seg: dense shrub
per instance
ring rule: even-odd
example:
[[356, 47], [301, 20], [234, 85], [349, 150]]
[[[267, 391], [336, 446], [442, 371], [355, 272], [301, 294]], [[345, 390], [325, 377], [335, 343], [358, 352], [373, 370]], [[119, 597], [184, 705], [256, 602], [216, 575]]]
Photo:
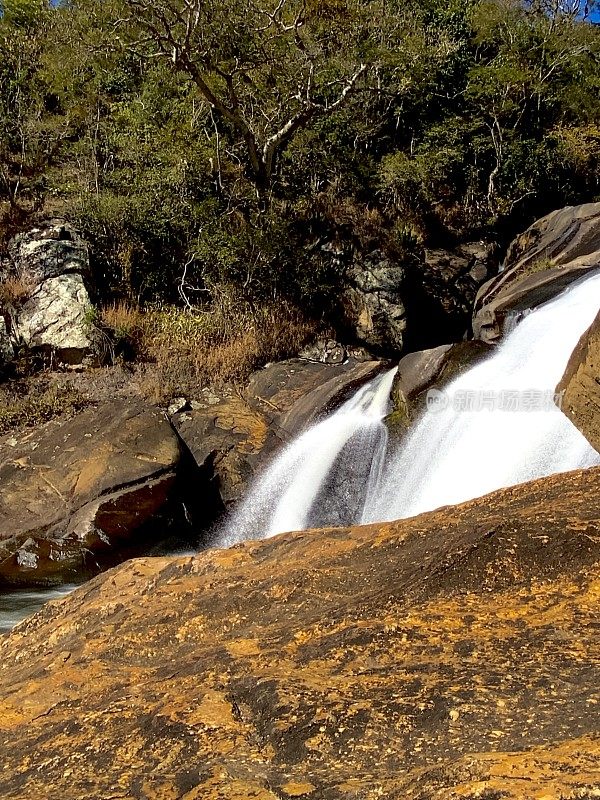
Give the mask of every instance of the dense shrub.
[[381, 247], [397, 257], [441, 238], [481, 237], [492, 229], [507, 239], [532, 219], [561, 204], [588, 201], [599, 196], [600, 124], [600, 31], [572, 4], [521, 3], [516, 0], [433, 0], [400, 3], [395, 0], [263, 3], [198, 4], [198, 17], [189, 32], [181, 22], [190, 6], [175, 0], [76, 0], [51, 6], [41, 0], [4, 0], [0, 29], [0, 207], [6, 231], [26, 222], [32, 212], [73, 217], [92, 239], [100, 303], [174, 304], [203, 313], [225, 302], [264, 308], [283, 301], [309, 318], [333, 321], [345, 264], [326, 253]]

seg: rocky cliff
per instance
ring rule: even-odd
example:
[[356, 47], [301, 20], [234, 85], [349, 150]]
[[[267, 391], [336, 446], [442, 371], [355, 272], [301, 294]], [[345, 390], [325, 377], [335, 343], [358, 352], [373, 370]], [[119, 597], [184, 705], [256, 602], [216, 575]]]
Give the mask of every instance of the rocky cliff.
[[0, 797], [48, 800], [74, 798], [213, 798], [274, 800], [301, 797], [327, 800], [385, 798], [581, 799], [595, 797], [600, 787], [598, 604], [600, 597], [600, 468], [545, 479], [405, 521], [359, 528], [304, 532], [187, 558], [135, 560], [91, 581], [63, 602], [47, 606], [0, 643]]
[[563, 377], [557, 388], [558, 395], [561, 399], [561, 408], [587, 438], [595, 449], [600, 453], [600, 312], [592, 325], [582, 337], [568, 364]]
[[500, 274], [481, 286], [475, 301], [472, 326], [475, 337], [487, 342], [497, 342], [502, 336], [505, 320], [510, 317], [517, 319], [529, 310], [551, 299], [573, 282], [600, 267], [600, 203], [589, 203], [582, 205], [559, 209], [538, 220], [512, 242], [506, 255]]

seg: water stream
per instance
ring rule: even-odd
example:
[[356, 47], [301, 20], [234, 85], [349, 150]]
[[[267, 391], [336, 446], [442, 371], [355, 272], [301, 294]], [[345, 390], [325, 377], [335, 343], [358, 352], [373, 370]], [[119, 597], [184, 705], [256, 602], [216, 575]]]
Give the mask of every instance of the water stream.
[[66, 596], [74, 589], [75, 585], [64, 585], [59, 587], [23, 590], [0, 594], [0, 636], [10, 630], [18, 623], [35, 612], [48, 601]]
[[388, 437], [384, 422], [395, 370], [380, 376], [360, 390], [339, 409], [298, 436], [269, 467], [250, 492], [237, 513], [227, 522], [218, 544], [224, 547], [245, 539], [268, 537], [282, 532], [323, 526], [373, 522], [403, 518], [445, 505], [478, 497], [494, 490], [558, 472], [600, 464], [600, 456], [555, 404], [555, 388], [580, 337], [592, 322], [600, 306], [600, 272], [574, 284], [551, 301], [522, 316], [508, 331], [504, 340], [488, 358], [470, 369], [440, 392], [432, 391], [427, 410], [395, 451], [388, 453]]
[[250, 538], [265, 538], [281, 532], [321, 526], [350, 524], [356, 521], [380, 481], [388, 439], [387, 429], [382, 420], [388, 412], [390, 392], [396, 369], [380, 375], [360, 389], [337, 410], [302, 433], [284, 449], [253, 487], [239, 509], [226, 524], [218, 545], [225, 546]]
[[523, 317], [491, 356], [455, 380], [428, 409], [395, 454], [389, 459], [382, 482], [365, 507], [359, 520], [366, 522], [396, 519], [414, 515], [447, 504], [454, 504], [483, 495], [499, 488], [513, 485], [544, 476], [600, 463], [600, 456], [554, 403], [554, 393], [579, 338], [596, 316], [600, 303], [600, 273], [574, 285], [559, 296]]
[[[395, 369], [382, 374], [358, 390], [343, 406], [296, 437], [260, 476], [237, 511], [225, 523], [217, 545], [228, 546], [245, 539], [269, 537], [286, 531], [397, 519], [483, 495], [489, 491], [553, 473], [600, 464], [600, 456], [554, 404], [554, 390], [581, 335], [592, 322], [600, 306], [600, 272], [574, 284], [556, 298], [525, 315], [507, 331], [505, 339], [486, 360], [477, 364], [440, 392], [431, 392], [431, 404], [399, 446], [390, 452], [385, 417], [388, 412]], [[0, 594], [0, 635], [48, 600], [67, 594], [73, 586]]]

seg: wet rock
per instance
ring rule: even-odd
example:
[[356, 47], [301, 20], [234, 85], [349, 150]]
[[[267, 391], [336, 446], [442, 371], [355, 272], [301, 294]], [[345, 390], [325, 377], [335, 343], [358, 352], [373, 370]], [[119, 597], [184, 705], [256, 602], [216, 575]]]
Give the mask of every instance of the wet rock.
[[274, 452], [323, 413], [339, 404], [345, 397], [362, 383], [373, 377], [385, 366], [385, 362], [371, 361], [361, 362], [349, 357], [342, 365], [297, 359], [271, 364], [253, 374], [242, 394], [227, 390], [219, 397], [213, 392], [202, 394], [202, 400], [191, 403], [191, 411], [175, 417], [173, 421], [182, 440], [191, 453], [197, 466], [216, 484], [223, 505], [227, 506], [241, 499], [255, 473]]
[[0, 583], [58, 583], [94, 569], [95, 560], [106, 551], [115, 551], [144, 533], [145, 527], [168, 504], [181, 454], [178, 438], [161, 411], [133, 401], [115, 400], [65, 421], [49, 423], [38, 430], [19, 435], [16, 447], [7, 442], [0, 448]]
[[440, 391], [451, 382], [487, 356], [491, 346], [479, 341], [465, 341], [409, 354], [400, 360], [392, 391], [392, 400], [393, 410], [387, 419], [388, 426], [395, 436], [402, 436], [419, 415], [425, 410], [428, 390], [434, 387]]
[[387, 365], [387, 361], [359, 361], [349, 358], [343, 365], [331, 365], [294, 359], [269, 365], [251, 376], [245, 394], [249, 406], [263, 415], [267, 422], [273, 438], [279, 444], [287, 442], [322, 415], [337, 407], [358, 387], [378, 374]]
[[570, 359], [562, 379], [557, 388], [557, 393], [561, 400], [561, 409], [581, 431], [596, 450], [600, 453], [600, 312], [591, 326], [582, 336]]
[[62, 601], [50, 603], [0, 642], [0, 746], [3, 758], [0, 786], [1, 797], [58, 800], [83, 797], [264, 798], [292, 797], [488, 798], [594, 797], [600, 748], [597, 733], [597, 588], [600, 577], [600, 468], [552, 477], [497, 492], [478, 500], [393, 523], [290, 534], [188, 558], [139, 559], [99, 577]]
[[600, 267], [600, 203], [592, 203], [573, 207], [568, 207], [555, 211], [539, 220], [513, 241], [509, 248], [501, 273], [482, 286], [477, 296], [473, 318], [473, 331], [475, 336], [487, 342], [495, 342], [501, 337], [506, 318], [541, 304], [554, 297], [567, 286], [590, 271]]

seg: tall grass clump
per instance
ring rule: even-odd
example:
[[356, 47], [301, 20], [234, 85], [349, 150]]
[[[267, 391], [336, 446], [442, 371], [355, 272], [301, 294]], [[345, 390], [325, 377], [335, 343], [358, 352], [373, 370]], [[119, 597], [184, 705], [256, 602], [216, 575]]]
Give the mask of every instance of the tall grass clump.
[[106, 307], [101, 314], [101, 323], [113, 336], [116, 352], [146, 363], [142, 385], [143, 393], [155, 402], [163, 402], [177, 395], [193, 396], [204, 387], [220, 388], [227, 384], [238, 384], [244, 381], [252, 371], [270, 361], [280, 360], [294, 355], [317, 335], [318, 324], [304, 317], [298, 309], [283, 301], [277, 304], [255, 305], [248, 302], [223, 299], [211, 305], [210, 309], [181, 308], [166, 306], [144, 310], [122, 303]]

